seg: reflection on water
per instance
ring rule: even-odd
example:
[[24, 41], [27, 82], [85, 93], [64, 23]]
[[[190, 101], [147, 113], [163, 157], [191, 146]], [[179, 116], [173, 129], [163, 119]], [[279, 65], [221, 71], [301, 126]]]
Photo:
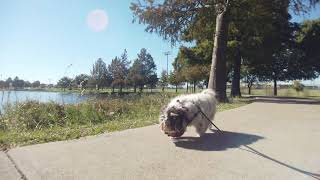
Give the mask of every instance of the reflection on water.
[[22, 102], [28, 100], [35, 100], [41, 102], [48, 102], [52, 101], [61, 104], [74, 104], [87, 100], [92, 97], [87, 95], [81, 96], [80, 94], [76, 93], [53, 92], [36, 91], [0, 91], [0, 109], [2, 109], [2, 106], [9, 103], [10, 104], [18, 102]]

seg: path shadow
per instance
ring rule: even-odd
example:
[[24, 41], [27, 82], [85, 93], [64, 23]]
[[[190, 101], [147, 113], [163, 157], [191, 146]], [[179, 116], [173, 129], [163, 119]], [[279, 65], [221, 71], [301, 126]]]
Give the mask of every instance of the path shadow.
[[222, 151], [231, 148], [238, 148], [243, 145], [248, 145], [253, 143], [261, 139], [263, 139], [263, 137], [255, 135], [235, 132], [224, 131], [210, 130], [214, 132], [215, 133], [207, 133], [200, 137], [181, 137], [174, 142], [177, 147], [188, 149], [192, 149], [202, 151]]
[[251, 144], [259, 140], [264, 138], [264, 137], [251, 134], [240, 133], [234, 132], [224, 131], [210, 130], [214, 133], [208, 133], [200, 137], [182, 137], [178, 139], [174, 142], [177, 147], [202, 151], [221, 151], [226, 150], [230, 148], [237, 148], [259, 156], [260, 156], [277, 164], [311, 177], [315, 179], [320, 180], [320, 174], [315, 173], [300, 169], [291, 165], [287, 164], [260, 152], [257, 150], [249, 146]]
[[249, 152], [262, 157], [271, 161], [278, 164], [288, 168], [290, 169], [306, 175], [318, 180], [320, 180], [320, 174], [309, 172], [298, 168], [293, 166], [280, 161], [269, 156], [260, 152], [257, 150], [247, 145], [244, 145], [245, 148], [240, 147], [239, 149]]
[[255, 98], [253, 100], [253, 102], [273, 103], [286, 104], [299, 104], [316, 105], [320, 105], [320, 100], [308, 98], [294, 97], [285, 97], [267, 96], [251, 96], [251, 98]]

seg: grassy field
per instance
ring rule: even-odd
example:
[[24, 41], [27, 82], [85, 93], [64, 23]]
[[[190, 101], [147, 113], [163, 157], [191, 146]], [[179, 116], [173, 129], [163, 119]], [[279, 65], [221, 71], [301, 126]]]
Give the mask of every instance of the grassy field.
[[[6, 106], [4, 114], [0, 116], [0, 148], [5, 149], [12, 147], [40, 143], [79, 138], [85, 136], [98, 134], [107, 132], [118, 131], [131, 128], [135, 128], [155, 124], [158, 122], [159, 110], [173, 97], [178, 95], [174, 93], [148, 93], [140, 95], [136, 94], [121, 97], [110, 97], [103, 100], [88, 101], [77, 105], [61, 105], [53, 103], [41, 103], [34, 101], [30, 101]], [[222, 111], [242, 106], [249, 103], [249, 100], [234, 99], [227, 103], [222, 103], [218, 105], [218, 111]]]
[[[282, 88], [284, 89], [278, 88], [278, 96], [291, 97], [296, 97], [315, 98], [320, 98], [320, 90], [318, 89], [306, 89], [306, 87], [303, 91], [299, 92], [296, 91], [292, 88]], [[273, 88], [271, 87], [267, 87], [269, 88], [257, 89], [252, 89], [251, 91], [251, 95], [258, 96], [273, 96]], [[241, 91], [243, 95], [248, 95], [248, 90], [244, 88], [240, 90]]]
[[[292, 88], [278, 88], [278, 96], [295, 97], [317, 98], [320, 98], [320, 89], [315, 89], [305, 88], [303, 91], [299, 92], [296, 91]], [[69, 90], [67, 89], [64, 91], [60, 88], [50, 88], [48, 89], [33, 89], [33, 91], [36, 90], [41, 91], [60, 92], [69, 92], [89, 94], [102, 94], [106, 93], [109, 94], [113, 91], [110, 88], [98, 90], [92, 89], [87, 89], [83, 92], [79, 89], [75, 89]], [[251, 95], [256, 96], [273, 96], [273, 88], [272, 86], [268, 86], [260, 89], [253, 88], [251, 91]], [[162, 92], [162, 90], [158, 88], [159, 89], [144, 89], [143, 91], [144, 93], [155, 92]], [[173, 88], [166, 88], [164, 93], [175, 93], [175, 89]], [[248, 89], [243, 87], [241, 89], [241, 93], [244, 95], [248, 95]], [[123, 91], [125, 93], [132, 93], [134, 89], [128, 89], [124, 88]], [[184, 93], [186, 93], [186, 89], [180, 88], [178, 88], [178, 92], [179, 94]], [[227, 90], [227, 94], [229, 95], [231, 91], [229, 87]], [[197, 87], [196, 92], [200, 92], [203, 90], [198, 88]], [[118, 91], [118, 89], [115, 89], [116, 94]], [[191, 93], [191, 91], [189, 88], [189, 93]]]
[[[29, 89], [29, 91], [37, 91], [56, 92], [64, 92], [68, 93], [72, 92], [75, 93], [94, 94], [98, 94], [103, 93], [101, 94], [108, 93], [112, 93], [112, 89], [110, 88], [106, 88], [98, 90], [90, 88], [83, 90], [76, 88], [70, 89], [72, 90], [67, 89], [55, 88], [46, 88], [42, 89]], [[162, 88], [152, 89], [145, 88], [144, 90], [143, 88], [143, 93], [156, 92], [162, 92]], [[127, 89], [128, 88], [123, 88], [122, 92], [127, 93], [132, 93], [135, 91], [131, 88]], [[176, 92], [175, 88], [165, 88], [164, 92], [174, 93]], [[179, 94], [182, 93], [186, 93], [186, 89], [181, 88], [177, 88], [179, 89], [177, 90]], [[117, 88], [114, 90], [116, 94], [117, 93], [120, 91]], [[200, 92], [204, 89], [199, 89], [197, 88], [196, 92]], [[191, 92], [190, 88], [188, 92]], [[137, 92], [139, 91], [137, 88]]]

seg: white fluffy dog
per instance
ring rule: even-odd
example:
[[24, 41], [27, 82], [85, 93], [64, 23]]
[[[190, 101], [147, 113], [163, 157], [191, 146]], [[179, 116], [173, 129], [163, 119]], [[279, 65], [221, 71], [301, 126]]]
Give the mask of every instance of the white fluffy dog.
[[204, 134], [208, 128], [211, 128], [211, 123], [209, 120], [213, 121], [216, 111], [216, 107], [217, 101], [215, 97], [215, 91], [208, 89], [200, 93], [195, 94], [183, 95], [177, 97], [171, 100], [171, 101], [167, 106], [162, 109], [160, 116], [160, 126], [162, 131], [169, 136], [174, 137], [179, 137], [183, 135], [186, 130], [187, 126], [193, 125], [196, 129], [196, 131], [200, 136]]

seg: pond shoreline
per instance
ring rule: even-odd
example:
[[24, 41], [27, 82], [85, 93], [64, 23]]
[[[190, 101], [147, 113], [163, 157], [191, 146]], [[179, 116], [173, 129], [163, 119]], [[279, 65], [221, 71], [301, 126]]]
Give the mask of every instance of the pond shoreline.
[[[127, 98], [115, 98], [99, 99], [92, 101], [87, 101], [77, 104], [70, 104], [60, 105], [56, 103], [25, 102], [16, 104], [8, 109], [7, 114], [0, 115], [0, 147], [4, 149], [22, 145], [35, 144], [56, 141], [72, 139], [109, 132], [141, 127], [158, 123], [160, 109], [178, 94], [168, 93], [156, 93], [152, 94], [145, 94], [134, 96], [127, 96]], [[251, 103], [246, 99], [234, 99], [234, 101], [227, 103], [220, 103], [216, 109], [220, 111], [236, 108]]]

